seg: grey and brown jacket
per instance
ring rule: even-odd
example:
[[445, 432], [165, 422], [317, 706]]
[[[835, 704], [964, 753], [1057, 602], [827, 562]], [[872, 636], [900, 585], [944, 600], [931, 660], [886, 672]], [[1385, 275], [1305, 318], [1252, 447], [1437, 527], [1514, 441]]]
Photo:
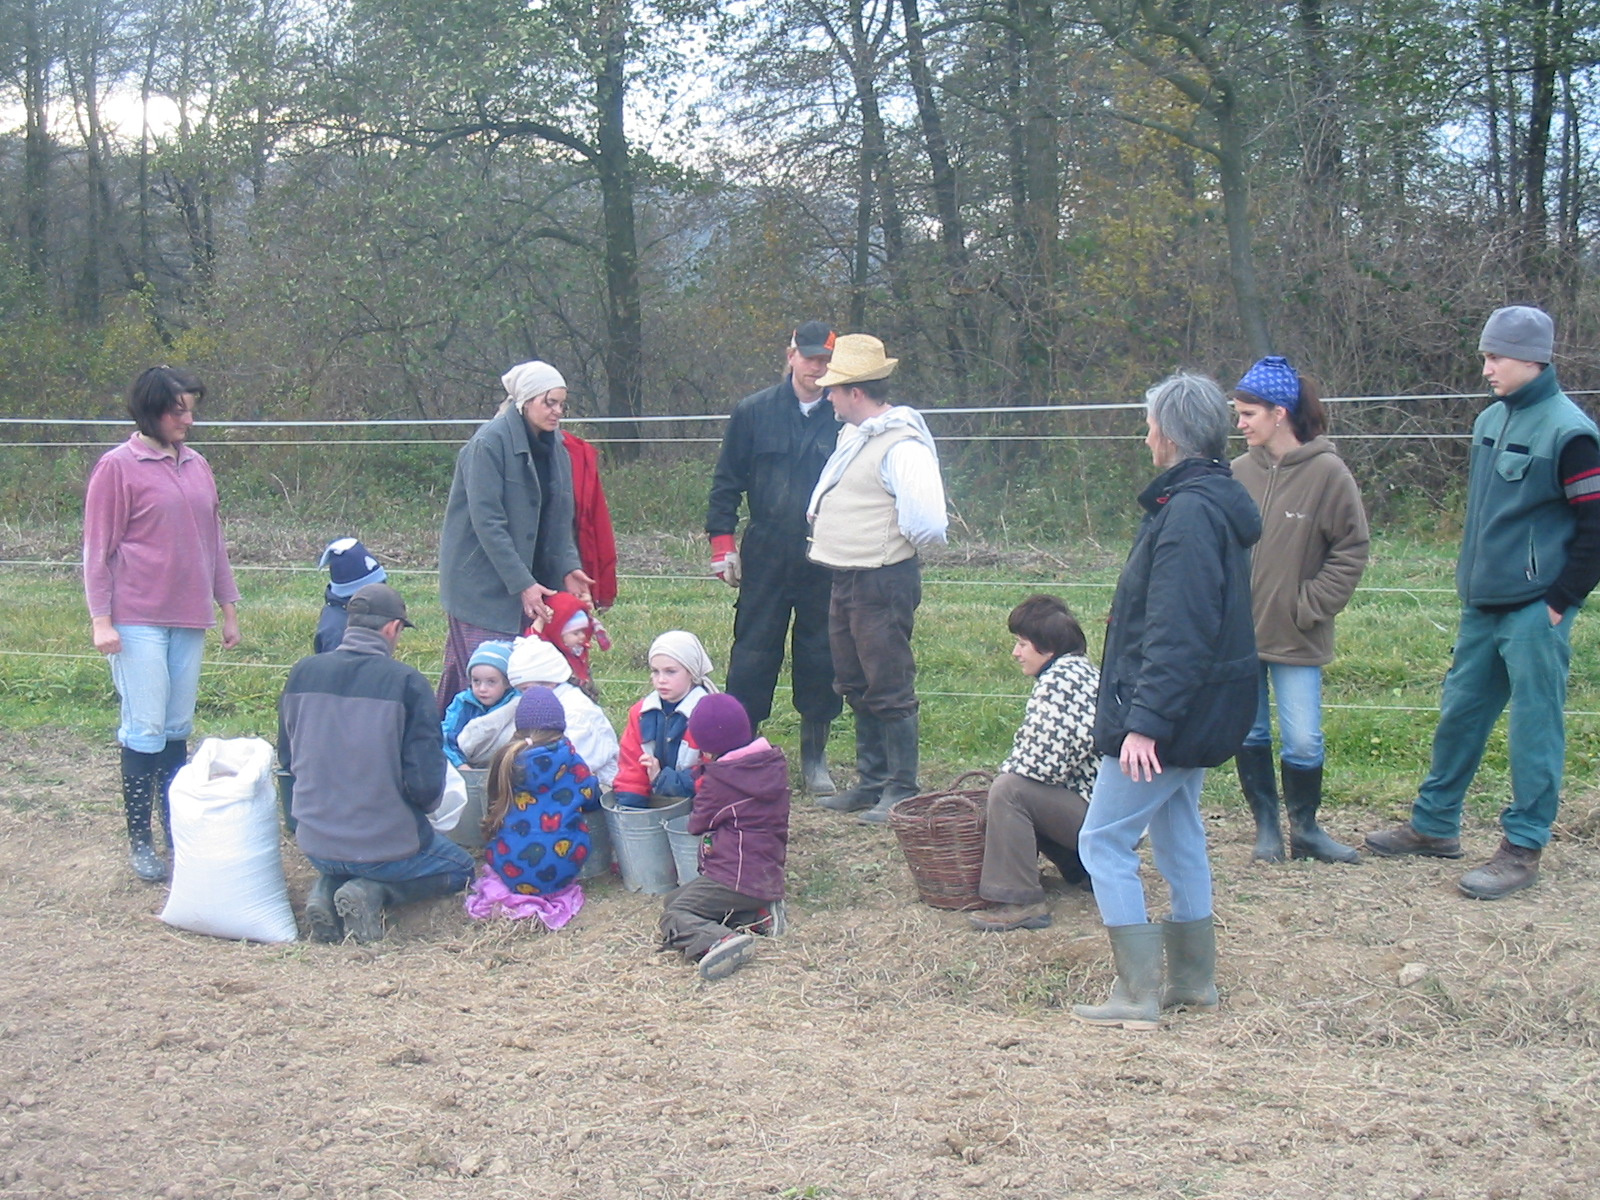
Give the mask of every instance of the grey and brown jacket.
[[1262, 447], [1256, 447], [1232, 462], [1232, 471], [1261, 511], [1262, 533], [1252, 555], [1252, 607], [1259, 658], [1268, 662], [1307, 666], [1323, 666], [1333, 660], [1335, 616], [1347, 605], [1363, 573], [1368, 558], [1369, 532], [1358, 486], [1328, 438], [1320, 436], [1286, 453], [1275, 465]]

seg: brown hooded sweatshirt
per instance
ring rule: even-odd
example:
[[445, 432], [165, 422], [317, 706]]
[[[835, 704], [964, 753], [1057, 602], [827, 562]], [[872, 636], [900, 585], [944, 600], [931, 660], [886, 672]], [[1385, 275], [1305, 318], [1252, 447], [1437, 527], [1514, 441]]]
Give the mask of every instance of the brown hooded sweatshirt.
[[1329, 439], [1321, 436], [1287, 452], [1277, 464], [1258, 446], [1232, 462], [1233, 473], [1261, 509], [1262, 533], [1252, 557], [1252, 605], [1259, 658], [1267, 662], [1312, 666], [1324, 666], [1333, 659], [1334, 617], [1345, 607], [1360, 580], [1368, 558], [1369, 530], [1357, 485]]

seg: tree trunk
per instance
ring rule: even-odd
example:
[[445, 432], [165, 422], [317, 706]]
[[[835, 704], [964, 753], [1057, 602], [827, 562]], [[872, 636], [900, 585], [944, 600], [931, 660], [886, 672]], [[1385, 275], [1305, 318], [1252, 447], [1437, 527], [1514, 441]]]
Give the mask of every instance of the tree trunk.
[[923, 28], [917, 0], [901, 0], [905, 29], [907, 63], [929, 163], [936, 216], [939, 224], [942, 255], [947, 275], [946, 289], [954, 296], [954, 304], [946, 328], [947, 347], [959, 390], [965, 390], [971, 357], [981, 336], [966, 292], [964, 276], [969, 259], [964, 223], [960, 210], [958, 181], [951, 159], [928, 63]]
[[21, 222], [27, 270], [34, 279], [44, 283], [48, 274], [49, 178], [52, 155], [48, 130], [48, 101], [49, 51], [41, 0], [27, 0], [23, 20], [23, 95], [25, 124], [22, 211]]
[[[631, 156], [625, 129], [626, 72], [630, 10], [628, 0], [611, 0], [599, 10], [601, 60], [596, 74], [597, 154], [595, 161], [603, 213], [607, 341], [603, 358], [607, 379], [609, 416], [634, 419], [642, 414], [642, 384], [643, 326]], [[620, 438], [639, 438], [639, 426], [630, 419], [613, 427]], [[632, 459], [639, 454], [638, 442], [624, 442], [618, 446], [619, 458]]]

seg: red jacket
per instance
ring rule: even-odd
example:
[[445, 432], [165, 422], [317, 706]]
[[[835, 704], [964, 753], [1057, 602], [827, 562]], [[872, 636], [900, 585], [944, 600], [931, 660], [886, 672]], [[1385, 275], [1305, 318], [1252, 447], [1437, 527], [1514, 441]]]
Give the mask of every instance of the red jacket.
[[577, 547], [584, 571], [593, 579], [592, 597], [597, 608], [604, 609], [613, 606], [617, 596], [617, 557], [613, 527], [606, 498], [600, 481], [597, 451], [590, 443], [563, 429], [562, 436], [571, 460], [575, 509], [575, 534]]

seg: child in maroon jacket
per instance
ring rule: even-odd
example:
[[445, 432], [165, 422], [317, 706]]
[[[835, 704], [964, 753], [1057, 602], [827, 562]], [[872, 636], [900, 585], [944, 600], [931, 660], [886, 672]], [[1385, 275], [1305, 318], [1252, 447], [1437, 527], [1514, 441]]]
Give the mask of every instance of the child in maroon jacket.
[[752, 734], [749, 718], [740, 701], [728, 694], [714, 694], [701, 698], [689, 720], [689, 737], [707, 759], [701, 770], [688, 823], [689, 833], [702, 835], [698, 856], [700, 876], [667, 895], [660, 924], [663, 949], [681, 950], [687, 962], [699, 961], [699, 974], [708, 981], [729, 976], [753, 956], [755, 944], [750, 928], [772, 933], [777, 922], [773, 909], [783, 897], [790, 800], [787, 763], [782, 751]]

